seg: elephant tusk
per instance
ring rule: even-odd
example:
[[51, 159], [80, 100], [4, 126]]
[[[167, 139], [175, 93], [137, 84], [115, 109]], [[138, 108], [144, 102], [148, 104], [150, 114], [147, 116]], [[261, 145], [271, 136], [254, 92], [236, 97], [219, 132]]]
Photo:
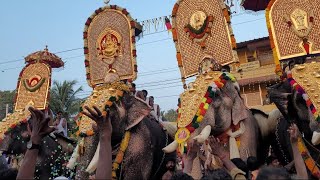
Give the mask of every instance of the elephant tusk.
[[199, 135], [193, 138], [195, 140], [199, 143], [204, 143], [205, 141], [206, 140], [207, 140], [211, 132], [211, 126], [209, 125], [207, 125], [201, 132]]
[[175, 151], [178, 147], [178, 145], [177, 141], [173, 141], [173, 142], [169, 144], [169, 145], [162, 149], [163, 151], [163, 152], [167, 153], [171, 153]]
[[74, 169], [74, 168], [76, 164], [76, 162], [79, 156], [79, 145], [77, 145], [73, 152], [72, 156], [71, 157], [68, 162], [67, 166], [65, 166], [69, 169]]
[[320, 144], [320, 133], [316, 131], [314, 131], [312, 136], [312, 140], [311, 141], [313, 145], [317, 145]]
[[99, 157], [100, 143], [101, 142], [99, 142], [95, 153], [91, 161], [86, 170], [86, 172], [91, 173], [95, 171], [96, 170]]

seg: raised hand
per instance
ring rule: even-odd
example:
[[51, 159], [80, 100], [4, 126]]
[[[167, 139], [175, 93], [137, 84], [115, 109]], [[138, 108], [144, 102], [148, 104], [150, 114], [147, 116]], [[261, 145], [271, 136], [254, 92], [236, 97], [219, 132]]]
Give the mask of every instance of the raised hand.
[[93, 106], [93, 108], [89, 108], [88, 106], [85, 106], [85, 109], [89, 112], [83, 111], [83, 115], [84, 114], [93, 120], [97, 123], [97, 127], [100, 133], [104, 134], [105, 135], [111, 135], [112, 133], [112, 127], [111, 122], [107, 115], [107, 112], [105, 111], [101, 112], [96, 106]]
[[224, 145], [219, 140], [212, 136], [211, 135], [208, 139], [209, 144], [212, 150], [212, 153], [220, 158], [220, 159], [228, 157], [229, 159], [229, 153], [227, 149], [225, 149]]
[[291, 143], [296, 143], [298, 140], [299, 134], [299, 130], [297, 126], [295, 125], [297, 124], [293, 124], [289, 127], [288, 131], [290, 135], [290, 139]]
[[50, 117], [46, 117], [44, 113], [41, 111], [37, 109], [31, 107], [30, 106], [28, 110], [31, 112], [31, 127], [29, 127], [31, 132], [31, 139], [34, 144], [40, 144], [42, 138], [54, 131], [54, 128], [51, 127], [50, 128], [48, 124], [50, 120]]

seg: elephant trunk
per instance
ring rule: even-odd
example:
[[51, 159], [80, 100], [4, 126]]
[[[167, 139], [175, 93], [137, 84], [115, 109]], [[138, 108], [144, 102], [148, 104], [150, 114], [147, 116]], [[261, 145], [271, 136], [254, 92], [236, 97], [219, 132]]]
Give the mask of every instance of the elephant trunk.
[[99, 141], [97, 148], [93, 157], [91, 161], [86, 170], [86, 172], [91, 173], [95, 171], [97, 167], [99, 157], [100, 143]]
[[84, 170], [85, 167], [88, 167], [89, 162], [91, 161], [96, 151], [99, 140], [99, 135], [100, 134], [96, 133], [92, 136], [86, 137], [84, 139], [84, 149], [83, 154], [80, 154], [80, 160], [78, 165], [77, 166], [76, 178], [74, 179], [89, 179], [89, 173]]
[[207, 140], [210, 135], [211, 131], [211, 127], [212, 126], [208, 125], [201, 131], [201, 133], [192, 139], [196, 140], [198, 143], [203, 143]]
[[165, 153], [171, 153], [175, 151], [178, 147], [178, 145], [177, 141], [173, 141], [173, 142], [169, 144], [169, 145], [162, 149]]

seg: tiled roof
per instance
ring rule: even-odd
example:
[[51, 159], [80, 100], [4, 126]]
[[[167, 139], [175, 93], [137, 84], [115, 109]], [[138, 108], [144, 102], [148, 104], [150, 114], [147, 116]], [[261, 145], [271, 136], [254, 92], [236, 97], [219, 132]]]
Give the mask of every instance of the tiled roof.
[[251, 43], [262, 41], [267, 40], [269, 40], [269, 37], [261, 37], [263, 38], [259, 38], [251, 40], [241, 42], [237, 43], [237, 48], [239, 48], [237, 49], [242, 48], [246, 46]]

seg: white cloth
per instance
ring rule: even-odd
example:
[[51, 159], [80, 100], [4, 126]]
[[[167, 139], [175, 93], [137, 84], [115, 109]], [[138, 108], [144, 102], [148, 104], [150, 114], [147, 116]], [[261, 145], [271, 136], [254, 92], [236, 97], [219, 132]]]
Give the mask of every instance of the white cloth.
[[155, 104], [154, 104], [152, 108], [153, 108], [151, 112], [149, 113], [153, 116], [154, 116], [157, 121], [161, 120], [160, 119], [160, 115], [157, 114], [158, 112], [159, 105]]
[[56, 126], [57, 130], [56, 129], [55, 133], [61, 133], [62, 132], [64, 136], [68, 137], [67, 136], [67, 123], [66, 121], [66, 126], [64, 127], [62, 126], [62, 122], [67, 120], [63, 118], [61, 118], [58, 125]]

